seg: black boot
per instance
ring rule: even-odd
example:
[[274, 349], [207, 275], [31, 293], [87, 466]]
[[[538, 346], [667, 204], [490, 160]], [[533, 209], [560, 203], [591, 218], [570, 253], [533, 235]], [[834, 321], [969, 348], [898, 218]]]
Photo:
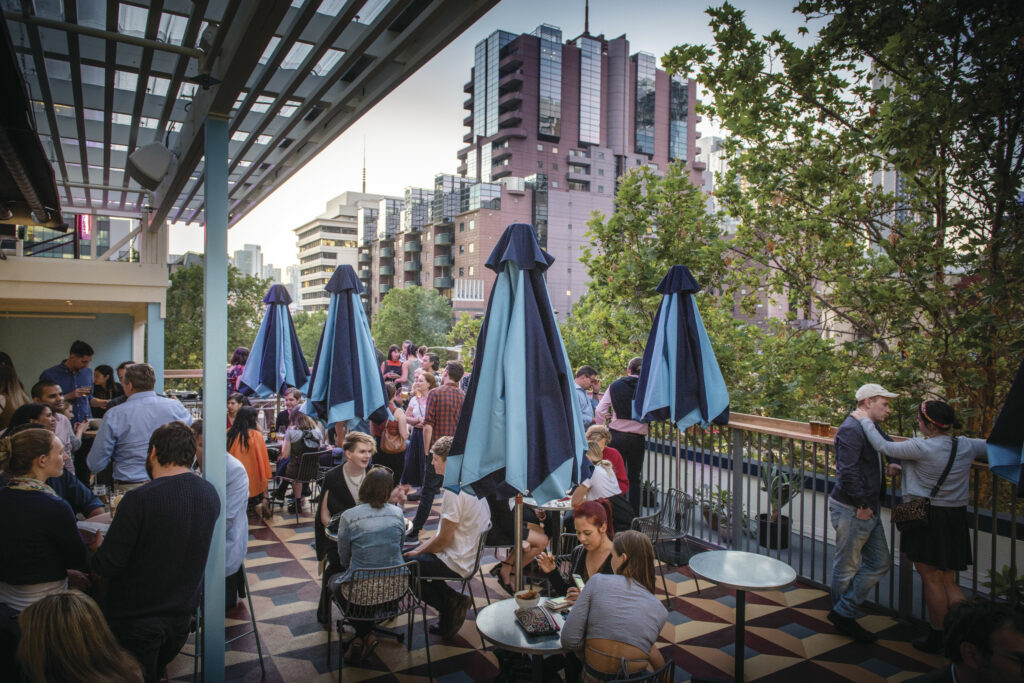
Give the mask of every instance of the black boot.
[[940, 652], [943, 648], [944, 634], [944, 630], [938, 630], [933, 627], [929, 627], [929, 632], [927, 636], [913, 641], [913, 646], [920, 651], [931, 654]]

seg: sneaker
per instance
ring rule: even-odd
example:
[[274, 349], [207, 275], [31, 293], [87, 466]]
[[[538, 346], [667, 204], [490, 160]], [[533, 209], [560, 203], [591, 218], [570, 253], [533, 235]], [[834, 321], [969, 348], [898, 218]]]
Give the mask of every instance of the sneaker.
[[295, 501], [290, 499], [287, 503], [287, 508], [286, 508], [288, 513], [291, 514], [295, 513], [296, 509]]
[[444, 640], [450, 640], [458, 633], [464, 623], [467, 611], [473, 604], [471, 598], [465, 595], [459, 595], [452, 601], [451, 610], [447, 622], [442, 625], [442, 631], [441, 635]]
[[839, 614], [832, 609], [828, 614], [827, 617], [837, 630], [851, 637], [858, 642], [865, 643], [872, 643], [877, 640], [877, 636], [863, 627], [854, 619]]
[[420, 500], [420, 494], [417, 490], [417, 492], [411, 492], [406, 495], [406, 500], [410, 502], [416, 502]]

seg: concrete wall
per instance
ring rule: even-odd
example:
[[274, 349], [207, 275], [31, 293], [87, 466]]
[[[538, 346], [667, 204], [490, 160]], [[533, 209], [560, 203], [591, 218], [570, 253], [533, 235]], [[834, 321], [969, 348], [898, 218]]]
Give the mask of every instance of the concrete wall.
[[0, 349], [11, 356], [19, 376], [28, 392], [37, 380], [41, 372], [66, 358], [71, 344], [77, 338], [90, 344], [95, 351], [91, 367], [106, 364], [114, 368], [123, 361], [133, 360], [132, 351], [134, 320], [130, 314], [85, 314], [72, 318], [49, 313], [20, 313], [10, 314], [17, 317], [0, 316]]

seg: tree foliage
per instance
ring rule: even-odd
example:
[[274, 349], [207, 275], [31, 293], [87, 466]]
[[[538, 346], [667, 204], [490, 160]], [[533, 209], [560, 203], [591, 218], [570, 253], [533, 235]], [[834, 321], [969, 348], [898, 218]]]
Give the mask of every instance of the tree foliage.
[[480, 331], [483, 321], [483, 317], [474, 317], [469, 314], [464, 312], [449, 332], [447, 338], [447, 342], [448, 346], [461, 346], [475, 348], [477, 343]]
[[[815, 41], [802, 49], [779, 31], [759, 37], [746, 26], [742, 12], [728, 4], [708, 10], [714, 43], [676, 46], [663, 60], [668, 71], [694, 76], [712, 95], [702, 112], [716, 118], [733, 134], [727, 144], [731, 170], [716, 185], [722, 203], [741, 223], [725, 257], [754, 267], [733, 270], [730, 287], [764, 283], [772, 294], [789, 301], [795, 315], [821, 325], [838, 342], [833, 352], [858, 375], [890, 384], [906, 396], [938, 396], [954, 401], [976, 430], [987, 430], [1018, 364], [1024, 337], [1024, 217], [1020, 203], [1024, 155], [1024, 51], [1020, 47], [1024, 16], [1009, 0], [965, 3], [943, 0], [910, 3], [894, 0], [804, 0], [795, 7], [818, 32]], [[893, 188], [869, 181], [884, 173], [899, 179]]]
[[[203, 368], [203, 356], [204, 271], [200, 264], [180, 268], [171, 275], [167, 296], [165, 327], [165, 361], [167, 366], [173, 368]], [[269, 286], [269, 280], [246, 275], [233, 266], [229, 266], [228, 277], [228, 339], [227, 350], [229, 355], [238, 346], [251, 347], [265, 311], [264, 297]]]
[[307, 363], [312, 367], [314, 358], [326, 320], [326, 311], [311, 312], [299, 311], [292, 316], [298, 339]]
[[453, 325], [453, 313], [449, 302], [435, 290], [427, 290], [418, 286], [390, 289], [384, 296], [372, 322], [372, 333], [378, 347], [385, 350], [392, 344], [400, 346], [404, 340], [410, 340], [418, 345], [435, 346], [443, 345]]

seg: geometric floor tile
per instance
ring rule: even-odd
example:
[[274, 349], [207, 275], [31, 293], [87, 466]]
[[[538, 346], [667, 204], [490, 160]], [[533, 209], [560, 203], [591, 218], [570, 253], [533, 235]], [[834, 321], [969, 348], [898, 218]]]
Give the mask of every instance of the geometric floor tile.
[[[827, 592], [799, 583], [785, 590], [747, 594], [745, 660], [746, 679], [787, 683], [846, 681], [866, 682], [903, 681], [943, 665], [942, 657], [920, 653], [909, 644], [917, 629], [887, 616], [869, 615], [859, 622], [880, 634], [879, 642], [863, 646], [838, 633], [826, 617], [831, 604]], [[266, 681], [313, 683], [337, 680], [337, 637], [332, 635], [330, 664], [327, 658], [327, 632], [315, 621], [320, 585], [314, 550], [312, 515], [307, 509], [297, 518], [277, 510], [271, 520], [250, 519], [247, 571], [266, 669]], [[666, 586], [671, 609], [657, 646], [664, 657], [677, 662], [677, 682], [703, 677], [730, 681], [734, 667], [735, 592], [703, 580], [696, 582], [687, 568], [658, 565], [657, 596], [664, 601]], [[471, 611], [454, 642], [442, 643], [431, 634], [430, 652], [435, 680], [444, 683], [464, 683], [493, 680], [499, 673], [499, 661], [492, 647], [482, 648]], [[422, 623], [415, 619], [411, 650], [386, 638], [362, 667], [344, 667], [344, 681], [361, 682], [396, 681], [412, 683], [427, 681], [426, 652]], [[255, 638], [251, 634], [228, 646], [225, 681], [261, 681]], [[190, 641], [168, 669], [170, 681], [191, 681], [194, 644]], [[249, 630], [248, 608], [244, 600], [227, 614], [227, 637]], [[479, 606], [487, 603], [478, 576], [470, 583]], [[434, 535], [440, 498], [421, 538]], [[491, 598], [506, 596], [489, 575], [485, 582]], [[386, 626], [404, 633], [406, 621]], [[436, 614], [428, 610], [428, 625], [436, 622]], [[489, 557], [484, 560], [485, 571], [497, 560]], [[405, 511], [410, 518], [416, 510], [411, 503]]]

